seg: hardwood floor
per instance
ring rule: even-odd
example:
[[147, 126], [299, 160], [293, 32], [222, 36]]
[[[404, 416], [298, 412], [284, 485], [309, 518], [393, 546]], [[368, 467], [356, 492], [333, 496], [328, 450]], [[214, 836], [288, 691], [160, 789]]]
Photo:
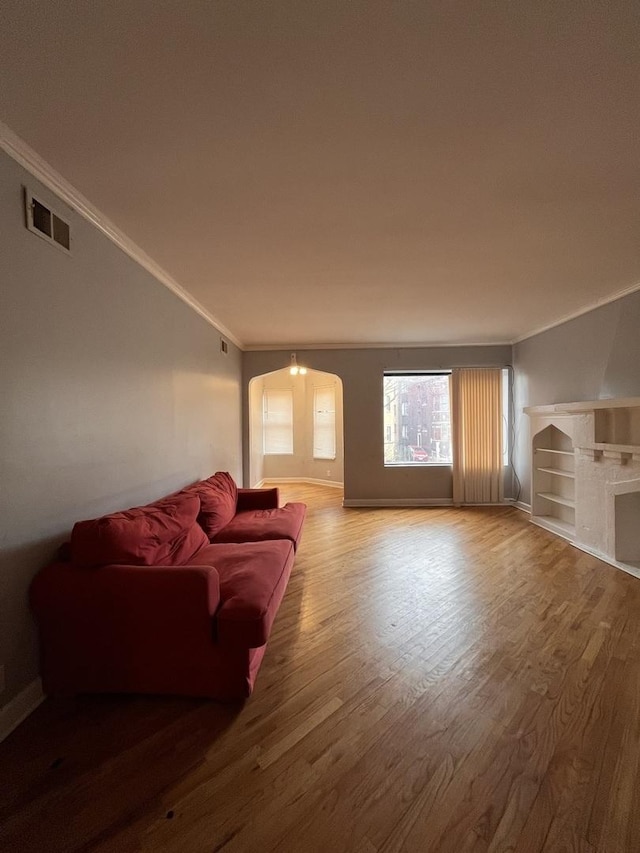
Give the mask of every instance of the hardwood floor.
[[636, 802], [640, 781], [640, 582], [527, 522], [527, 515], [510, 508], [424, 509], [342, 509], [339, 490], [301, 484], [282, 487], [282, 499], [307, 501], [308, 519], [290, 584], [276, 621], [254, 696], [242, 707], [175, 698], [92, 697], [46, 702], [0, 746], [0, 849], [14, 851], [159, 851], [187, 853], [255, 851], [286, 853], [413, 853], [479, 851], [614, 853], [640, 850], [640, 811]]

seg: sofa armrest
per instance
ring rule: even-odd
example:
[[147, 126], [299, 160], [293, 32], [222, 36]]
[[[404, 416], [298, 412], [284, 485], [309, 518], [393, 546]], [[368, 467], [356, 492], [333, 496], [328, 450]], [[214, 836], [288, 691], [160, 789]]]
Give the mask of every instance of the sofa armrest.
[[117, 673], [119, 689], [126, 689], [128, 683], [137, 684], [147, 668], [157, 666], [168, 667], [187, 666], [192, 656], [213, 645], [215, 637], [215, 615], [220, 603], [219, 578], [216, 568], [207, 566], [135, 566], [113, 565], [96, 568], [81, 568], [68, 563], [55, 563], [42, 570], [33, 581], [30, 594], [31, 604], [40, 630], [43, 672], [46, 684], [53, 689], [80, 684], [86, 672]]
[[210, 620], [217, 610], [220, 600], [218, 572], [212, 566], [148, 566], [112, 565], [95, 568], [78, 567], [70, 563], [55, 563], [44, 569], [34, 580], [31, 591], [31, 601], [36, 615], [43, 615], [55, 608], [59, 613], [71, 618], [78, 613], [80, 606], [89, 620], [116, 615], [120, 620], [143, 621], [149, 625], [158, 620], [165, 628], [170, 623], [184, 623], [193, 618]]
[[238, 489], [238, 494], [236, 510], [238, 512], [250, 510], [271, 509], [279, 508], [279, 491], [277, 487], [272, 488], [258, 489]]

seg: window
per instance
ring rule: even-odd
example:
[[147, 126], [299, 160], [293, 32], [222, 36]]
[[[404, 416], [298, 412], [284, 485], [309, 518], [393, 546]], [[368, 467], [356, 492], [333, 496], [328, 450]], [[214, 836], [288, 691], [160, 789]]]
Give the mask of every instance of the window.
[[270, 389], [263, 392], [263, 443], [265, 455], [293, 455], [293, 392], [289, 389]]
[[[449, 373], [386, 373], [384, 377], [384, 465], [452, 464], [449, 383]], [[398, 412], [403, 422], [398, 422]]]
[[313, 458], [318, 459], [336, 459], [335, 393], [334, 385], [326, 387], [315, 387], [314, 392], [313, 433]]

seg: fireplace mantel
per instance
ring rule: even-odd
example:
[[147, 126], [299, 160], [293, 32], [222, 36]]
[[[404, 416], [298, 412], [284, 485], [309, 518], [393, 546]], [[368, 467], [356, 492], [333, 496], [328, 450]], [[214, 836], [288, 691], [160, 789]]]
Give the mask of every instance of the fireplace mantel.
[[574, 545], [640, 578], [640, 397], [602, 400], [562, 403], [524, 408], [531, 421], [532, 449], [532, 521], [571, 541]]

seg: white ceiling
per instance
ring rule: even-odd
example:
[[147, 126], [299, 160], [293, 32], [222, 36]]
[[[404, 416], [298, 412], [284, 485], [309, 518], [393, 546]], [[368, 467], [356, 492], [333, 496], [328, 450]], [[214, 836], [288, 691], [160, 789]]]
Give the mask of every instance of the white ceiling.
[[331, 344], [509, 342], [640, 284], [640, 5], [636, 2], [534, 2], [527, 0], [446, 3], [423, 0], [174, 0], [116, 0], [93, 2], [2, 0], [0, 43], [0, 118], [133, 240], [246, 346]]

